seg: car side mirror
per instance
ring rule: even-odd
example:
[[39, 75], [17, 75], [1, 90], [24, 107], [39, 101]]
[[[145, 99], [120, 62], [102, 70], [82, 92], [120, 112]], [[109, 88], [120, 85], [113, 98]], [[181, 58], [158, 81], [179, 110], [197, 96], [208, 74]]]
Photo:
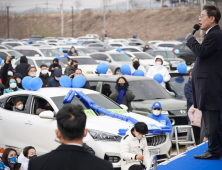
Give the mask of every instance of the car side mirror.
[[40, 57], [40, 55], [38, 54], [33, 55], [36, 57]]
[[111, 59], [107, 58], [106, 61], [111, 62]]
[[54, 113], [51, 111], [44, 111], [40, 113], [39, 116], [40, 118], [47, 119], [54, 119]]
[[128, 111], [128, 107], [126, 105], [122, 104], [120, 104], [120, 107], [125, 110]]

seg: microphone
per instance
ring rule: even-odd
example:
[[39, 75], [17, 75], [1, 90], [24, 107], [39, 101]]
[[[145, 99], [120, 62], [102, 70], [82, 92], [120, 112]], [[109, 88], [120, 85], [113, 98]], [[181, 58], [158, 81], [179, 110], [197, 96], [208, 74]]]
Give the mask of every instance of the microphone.
[[196, 31], [198, 31], [200, 29], [200, 25], [199, 24], [195, 24], [193, 28], [192, 34], [194, 35]]

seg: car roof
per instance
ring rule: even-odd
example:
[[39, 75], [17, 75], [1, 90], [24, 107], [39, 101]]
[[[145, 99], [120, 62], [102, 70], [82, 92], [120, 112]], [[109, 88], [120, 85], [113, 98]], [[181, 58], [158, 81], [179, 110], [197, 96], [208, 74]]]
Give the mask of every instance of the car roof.
[[139, 76], [135, 76], [121, 75], [85, 75], [88, 82], [89, 81], [107, 81], [116, 82], [116, 80], [120, 77], [124, 77], [128, 80], [126, 81], [132, 81], [147, 80], [153, 80], [152, 78]]
[[[52, 60], [57, 57], [27, 57], [28, 59], [39, 60]], [[19, 59], [20, 59], [20, 58], [19, 57]]]
[[12, 48], [15, 49], [37, 49], [35, 50], [40, 49], [34, 46], [29, 45], [31, 46], [26, 45], [28, 46], [16, 46]]
[[4, 49], [0, 49], [0, 52], [5, 52], [16, 51], [14, 50]]
[[82, 58], [93, 58], [89, 56], [69, 56], [69, 58], [75, 59]]

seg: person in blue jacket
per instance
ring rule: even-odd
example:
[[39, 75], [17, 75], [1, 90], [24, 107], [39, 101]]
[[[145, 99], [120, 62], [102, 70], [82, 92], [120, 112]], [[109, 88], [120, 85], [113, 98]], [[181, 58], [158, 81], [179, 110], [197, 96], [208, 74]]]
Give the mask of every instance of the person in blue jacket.
[[170, 127], [171, 131], [169, 134], [169, 138], [170, 136], [171, 138], [172, 126], [170, 119], [166, 116], [162, 114], [161, 115], [162, 109], [162, 107], [160, 102], [154, 102], [152, 106], [151, 112], [153, 113], [148, 117], [155, 120], [162, 124], [163, 124]]

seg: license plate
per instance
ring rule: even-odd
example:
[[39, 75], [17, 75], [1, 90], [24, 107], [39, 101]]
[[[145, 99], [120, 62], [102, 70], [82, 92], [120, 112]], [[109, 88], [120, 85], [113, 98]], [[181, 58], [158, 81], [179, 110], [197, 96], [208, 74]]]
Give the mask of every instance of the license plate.
[[178, 133], [183, 133], [187, 132], [187, 129], [178, 129]]
[[152, 149], [154, 150], [149, 150], [151, 156], [152, 155], [159, 155], [160, 153], [160, 149]]

